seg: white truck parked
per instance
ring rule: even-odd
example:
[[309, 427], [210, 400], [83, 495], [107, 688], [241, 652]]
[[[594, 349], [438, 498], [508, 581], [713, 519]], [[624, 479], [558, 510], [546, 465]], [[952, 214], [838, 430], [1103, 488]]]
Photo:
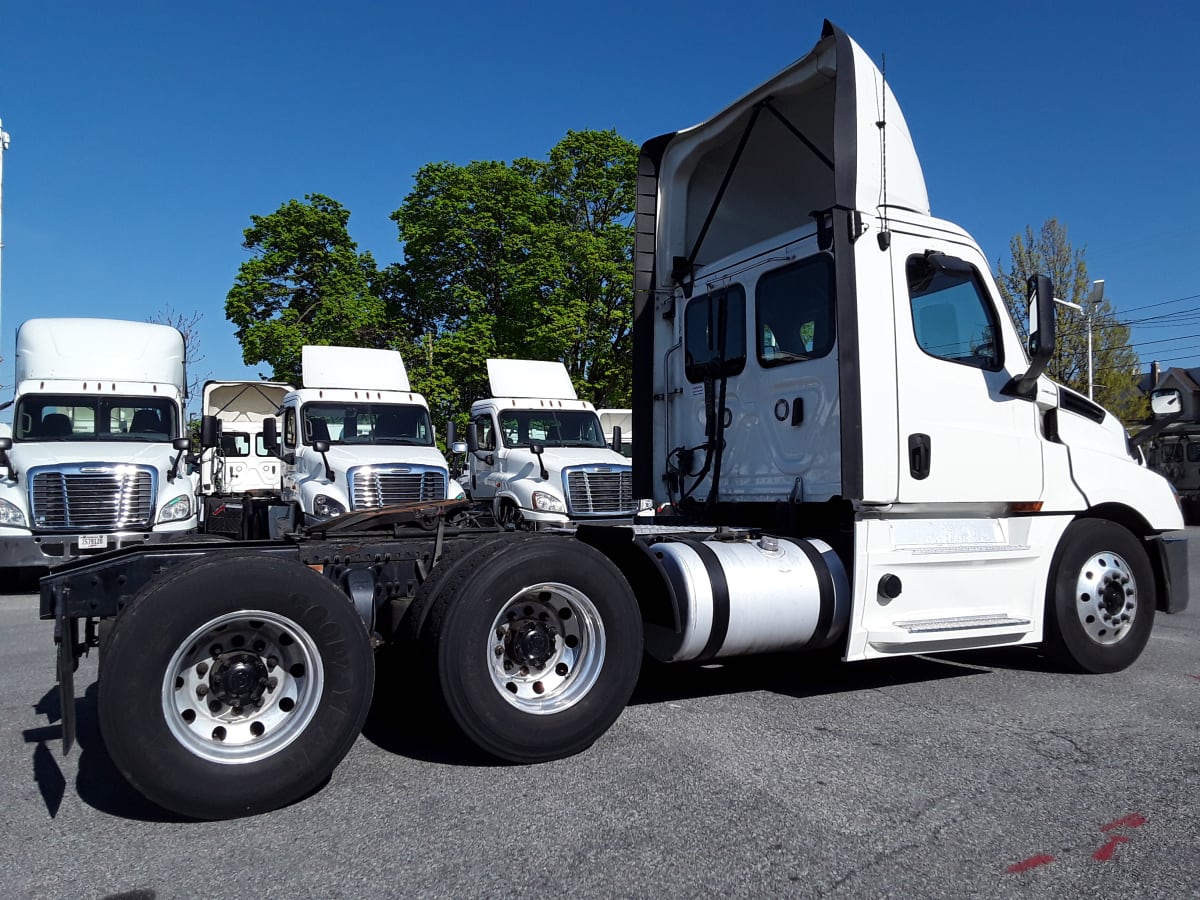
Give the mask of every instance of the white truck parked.
[[[451, 487], [448, 464], [436, 445], [426, 399], [412, 390], [401, 354], [391, 350], [306, 345], [302, 350], [303, 388], [286, 393], [281, 403], [282, 427], [279, 443], [270, 424], [265, 440], [268, 451], [277, 452], [282, 462], [281, 500], [295, 505], [299, 513], [297, 524], [314, 524], [345, 513], [405, 503], [445, 500]], [[455, 482], [455, 496], [462, 493]]]
[[[281, 505], [282, 461], [267, 445], [265, 432], [277, 433], [276, 416], [287, 395], [295, 390], [293, 385], [282, 382], [209, 381], [203, 387], [200, 471], [201, 525], [206, 533], [246, 539], [271, 535], [271, 513]], [[286, 515], [289, 524], [295, 516]], [[263, 425], [271, 419], [272, 427]]]
[[620, 453], [610, 449], [593, 404], [579, 399], [564, 364], [560, 362], [489, 358], [486, 363], [492, 397], [472, 403], [467, 434], [469, 492], [473, 501], [491, 503], [498, 523], [536, 528], [598, 519], [632, 516], [638, 510], [632, 494], [632, 467]]
[[53, 567], [88, 553], [151, 542], [196, 529], [195, 478], [186, 474], [182, 458], [188, 447], [184, 418], [186, 383], [184, 339], [177, 329], [159, 324], [91, 318], [36, 318], [22, 323], [16, 337], [15, 380], [11, 434], [0, 437], [0, 567]]
[[664, 662], [713, 660], [737, 654], [833, 648], [846, 660], [1035, 644], [1065, 668], [1101, 674], [1132, 665], [1147, 644], [1156, 614], [1187, 607], [1187, 556], [1179, 508], [1168, 482], [1142, 465], [1114, 416], [1042, 374], [1054, 348], [1053, 286], [1035, 275], [1028, 356], [976, 242], [959, 226], [932, 217], [917, 155], [897, 102], [868, 56], [844, 33], [827, 22], [812, 52], [707, 122], [644, 143], [639, 164], [634, 281], [634, 493], [674, 507], [651, 524], [595, 524], [531, 534], [460, 528], [453, 501], [415, 515], [411, 526], [343, 517], [344, 528], [254, 544], [137, 551], [71, 564], [43, 579], [41, 615], [56, 622], [64, 741], [74, 739], [73, 667], [95, 619], [114, 619], [100, 678], [98, 721], [110, 758], [130, 783], [159, 804], [189, 816], [220, 817], [264, 811], [303, 797], [329, 775], [354, 742], [371, 702], [375, 645], [394, 644], [404, 651], [406, 679], [385, 684], [402, 710], [410, 695], [437, 698], [465, 738], [497, 758], [524, 763], [570, 756], [597, 740], [620, 714], [636, 685], [643, 649]]

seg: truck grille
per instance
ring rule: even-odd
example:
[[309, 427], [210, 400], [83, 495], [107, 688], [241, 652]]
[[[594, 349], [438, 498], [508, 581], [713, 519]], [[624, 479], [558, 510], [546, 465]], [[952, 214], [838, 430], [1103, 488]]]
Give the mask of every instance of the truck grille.
[[60, 530], [113, 530], [130, 527], [143, 528], [150, 527], [156, 494], [155, 471], [147, 467], [92, 463], [30, 470], [29, 493], [34, 528]]
[[569, 514], [578, 515], [633, 515], [636, 510], [633, 500], [632, 471], [629, 466], [579, 466], [565, 469], [563, 475]]
[[402, 504], [446, 499], [447, 487], [447, 476], [442, 470], [419, 466], [378, 467], [368, 466], [351, 469], [348, 475], [351, 487], [351, 497], [352, 509], [369, 509]]

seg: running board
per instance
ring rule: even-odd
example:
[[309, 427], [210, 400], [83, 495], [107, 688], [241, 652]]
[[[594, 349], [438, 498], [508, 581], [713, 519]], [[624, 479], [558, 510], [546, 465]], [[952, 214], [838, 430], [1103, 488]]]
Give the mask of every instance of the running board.
[[980, 615], [934, 619], [923, 619], [895, 622], [894, 626], [903, 630], [910, 634], [923, 634], [933, 632], [942, 632], [997, 628], [1025, 628], [1033, 623], [1027, 618], [1017, 618], [1000, 615]]

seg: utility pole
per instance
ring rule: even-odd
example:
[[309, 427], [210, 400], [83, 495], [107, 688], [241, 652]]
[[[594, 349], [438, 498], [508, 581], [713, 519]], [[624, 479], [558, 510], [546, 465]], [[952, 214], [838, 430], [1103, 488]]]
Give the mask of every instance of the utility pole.
[[[10, 135], [2, 129], [2, 120], [0, 120], [0, 261], [2, 261], [3, 249], [2, 231], [3, 205], [2, 197], [3, 195], [3, 160], [4, 152], [8, 149], [10, 142]], [[0, 266], [0, 290], [2, 290], [2, 266]], [[0, 327], [0, 346], [2, 346], [2, 327]], [[2, 318], [2, 302], [0, 302], [0, 318]], [[4, 358], [0, 355], [0, 361]]]

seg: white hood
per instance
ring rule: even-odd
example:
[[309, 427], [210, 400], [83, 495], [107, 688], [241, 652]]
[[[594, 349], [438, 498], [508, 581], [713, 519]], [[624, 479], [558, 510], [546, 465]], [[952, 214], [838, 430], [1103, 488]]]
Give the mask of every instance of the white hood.
[[29, 442], [23, 441], [14, 444], [8, 455], [14, 467], [22, 474], [33, 467], [49, 465], [90, 463], [109, 464], [135, 464], [152, 466], [165, 472], [172, 464], [178, 452], [167, 442], [109, 441], [103, 442], [39, 441]]
[[542, 456], [542, 462], [548, 471], [559, 471], [568, 467], [582, 465], [605, 465], [629, 467], [629, 460], [609, 449], [590, 447], [580, 448], [576, 447], [546, 448]]

